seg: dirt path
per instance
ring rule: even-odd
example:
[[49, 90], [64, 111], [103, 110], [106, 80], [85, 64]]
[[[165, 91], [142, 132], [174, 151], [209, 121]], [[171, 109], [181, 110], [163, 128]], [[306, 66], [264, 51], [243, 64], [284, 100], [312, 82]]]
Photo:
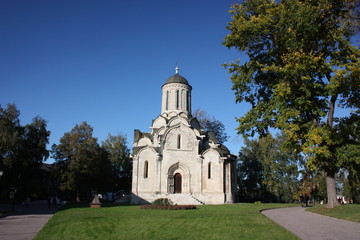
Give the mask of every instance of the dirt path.
[[283, 208], [266, 210], [262, 211], [263, 214], [296, 235], [301, 239], [306, 240], [314, 240], [312, 239], [321, 240], [360, 240], [360, 223], [353, 222], [329, 217], [308, 212], [307, 212], [301, 207], [294, 207], [290, 208]]

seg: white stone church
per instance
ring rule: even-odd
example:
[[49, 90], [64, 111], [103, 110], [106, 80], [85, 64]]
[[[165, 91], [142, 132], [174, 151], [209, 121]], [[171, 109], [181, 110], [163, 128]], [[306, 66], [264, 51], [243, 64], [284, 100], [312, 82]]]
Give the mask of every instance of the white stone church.
[[218, 144], [214, 134], [204, 132], [196, 118], [191, 115], [191, 87], [186, 79], [180, 75], [176, 67], [176, 74], [167, 79], [162, 88], [162, 96], [161, 113], [152, 123], [151, 132], [145, 133], [138, 130], [134, 130], [133, 161], [132, 196], [132, 204], [149, 203], [159, 198], [168, 198], [177, 204], [221, 204], [234, 202], [236, 191], [236, 171], [235, 166], [236, 156], [232, 155], [224, 145]]

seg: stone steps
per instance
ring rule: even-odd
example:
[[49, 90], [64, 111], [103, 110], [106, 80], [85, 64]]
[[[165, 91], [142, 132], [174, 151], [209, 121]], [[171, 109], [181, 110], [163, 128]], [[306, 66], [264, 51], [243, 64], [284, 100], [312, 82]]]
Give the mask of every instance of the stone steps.
[[172, 204], [183, 205], [198, 205], [205, 204], [205, 203], [195, 198], [194, 196], [185, 194], [170, 194], [166, 196], [174, 203]]

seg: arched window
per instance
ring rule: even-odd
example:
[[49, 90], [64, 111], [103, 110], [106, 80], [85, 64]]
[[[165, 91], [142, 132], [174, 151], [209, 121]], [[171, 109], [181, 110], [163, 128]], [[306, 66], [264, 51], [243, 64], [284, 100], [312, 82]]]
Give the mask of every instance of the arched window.
[[186, 107], [187, 111], [190, 112], [190, 94], [191, 93], [187, 92]]
[[169, 99], [169, 91], [167, 91], [166, 94], [166, 110], [168, 110], [168, 109], [169, 101], [168, 103]]
[[148, 161], [145, 161], [144, 164], [144, 178], [148, 178]]
[[211, 164], [209, 161], [208, 166], [208, 179], [211, 179]]
[[181, 147], [181, 135], [179, 134], [177, 138], [177, 149], [180, 149]]
[[176, 93], [176, 109], [179, 109], [179, 90], [177, 90]]
[[185, 105], [186, 97], [185, 92], [183, 89], [181, 92], [180, 104], [180, 108], [183, 110], [185, 108], [184, 103]]
[[190, 91], [188, 91], [187, 96], [187, 102], [188, 112], [191, 112], [191, 95]]

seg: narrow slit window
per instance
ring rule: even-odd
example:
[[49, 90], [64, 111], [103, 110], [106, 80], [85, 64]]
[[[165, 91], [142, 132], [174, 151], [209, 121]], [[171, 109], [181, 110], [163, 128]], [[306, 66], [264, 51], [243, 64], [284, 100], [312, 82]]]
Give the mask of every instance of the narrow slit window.
[[180, 149], [181, 147], [181, 136], [179, 133], [177, 140], [177, 149]]
[[209, 161], [208, 166], [208, 179], [211, 179], [211, 164]]
[[189, 108], [190, 100], [190, 96], [188, 91], [187, 93], [186, 106], [187, 111], [190, 112], [190, 106]]
[[179, 90], [177, 90], [176, 93], [176, 109], [179, 109]]
[[148, 161], [145, 161], [144, 166], [144, 178], [148, 178]]
[[168, 105], [169, 99], [169, 91], [167, 91], [166, 94], [166, 110], [168, 110], [168, 107], [169, 103]]

